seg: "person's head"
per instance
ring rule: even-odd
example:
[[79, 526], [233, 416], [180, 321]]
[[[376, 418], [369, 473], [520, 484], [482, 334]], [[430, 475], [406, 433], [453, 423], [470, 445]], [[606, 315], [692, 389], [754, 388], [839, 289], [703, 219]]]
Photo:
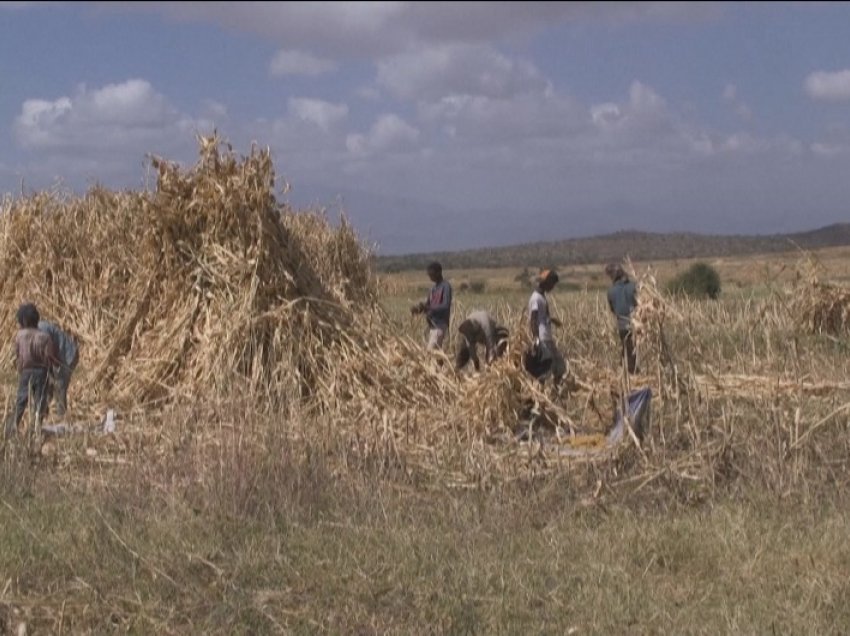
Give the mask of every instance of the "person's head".
[[433, 282], [440, 282], [442, 279], [442, 267], [440, 263], [435, 261], [430, 263], [427, 267], [426, 270], [430, 280]]
[[552, 290], [559, 281], [559, 275], [553, 270], [543, 269], [538, 276], [538, 288], [544, 292], [548, 292]]
[[16, 315], [16, 319], [19, 325], [23, 328], [37, 328], [40, 319], [39, 312], [33, 303], [24, 303], [18, 309]]
[[605, 268], [605, 273], [608, 275], [612, 282], [616, 282], [618, 280], [627, 278], [624, 268], [620, 264], [614, 263], [608, 263]]

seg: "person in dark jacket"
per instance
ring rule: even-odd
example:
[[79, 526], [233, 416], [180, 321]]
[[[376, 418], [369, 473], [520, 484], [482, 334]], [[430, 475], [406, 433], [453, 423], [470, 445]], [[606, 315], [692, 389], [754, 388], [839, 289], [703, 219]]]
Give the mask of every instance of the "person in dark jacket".
[[637, 304], [637, 292], [635, 283], [631, 281], [621, 265], [611, 263], [606, 266], [605, 271], [610, 278], [612, 282], [607, 294], [609, 308], [616, 318], [618, 333], [621, 344], [621, 355], [625, 360], [629, 373], [637, 373], [637, 366], [632, 325], [632, 314]]
[[55, 324], [41, 319], [38, 323], [38, 329], [50, 335], [56, 346], [61, 364], [53, 370], [54, 385], [56, 404], [56, 413], [60, 418], [65, 416], [67, 408], [67, 394], [72, 374], [78, 365], [79, 357], [79, 347], [77, 341], [68, 333]]
[[427, 266], [427, 273], [433, 285], [425, 302], [418, 303], [411, 308], [411, 313], [425, 315], [429, 330], [427, 344], [427, 349], [442, 349], [444, 338], [449, 329], [452, 300], [452, 289], [450, 283], [443, 278], [441, 263], [433, 262]]
[[48, 407], [48, 376], [50, 369], [60, 365], [59, 354], [53, 339], [46, 333], [38, 329], [39, 315], [37, 308], [29, 302], [19, 307], [16, 318], [20, 328], [15, 337], [14, 346], [15, 360], [19, 378], [14, 416], [7, 421], [5, 434], [7, 438], [14, 436], [31, 398], [35, 403], [31, 407], [34, 412], [35, 425], [31, 434], [36, 435]]

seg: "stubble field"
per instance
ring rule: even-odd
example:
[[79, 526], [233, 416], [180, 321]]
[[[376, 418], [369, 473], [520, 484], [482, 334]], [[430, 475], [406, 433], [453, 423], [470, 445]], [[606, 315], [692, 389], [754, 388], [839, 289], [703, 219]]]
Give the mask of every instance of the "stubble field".
[[[848, 332], [815, 329], [835, 291], [796, 275], [800, 254], [715, 262], [725, 287], [719, 301], [676, 299], [663, 293], [664, 282], [687, 263], [634, 263], [643, 287], [639, 352], [644, 373], [631, 379], [621, 372], [614, 327], [605, 303], [601, 266], [561, 270], [564, 283], [553, 295], [553, 311], [565, 325], [556, 336], [570, 363], [570, 383], [560, 394], [538, 392], [516, 367], [528, 291], [514, 270], [447, 271], [456, 291], [455, 322], [470, 309], [489, 309], [514, 332], [509, 358], [481, 374], [458, 373], [423, 350], [424, 325], [407, 312], [429, 286], [423, 272], [367, 277], [350, 230], [298, 215], [266, 216], [267, 160], [261, 153], [242, 164], [206, 153], [196, 173], [163, 170], [155, 198], [96, 195], [71, 210], [103, 235], [105, 250], [116, 235], [104, 218], [140, 224], [145, 246], [134, 251], [117, 246], [110, 273], [75, 255], [71, 225], [41, 244], [24, 241], [54, 205], [39, 198], [4, 216], [2, 294], [9, 305], [25, 293], [84, 335], [86, 352], [71, 391], [72, 413], [83, 430], [32, 449], [17, 439], [4, 445], [0, 479], [0, 628], [13, 633], [505, 633], [844, 633], [850, 621], [848, 482], [850, 387]], [[562, 452], [608, 431], [622, 393], [643, 386], [653, 390], [651, 426], [642, 444], [628, 437], [613, 449], [590, 444], [586, 456]], [[516, 439], [520, 414], [530, 400], [553, 426], [573, 427], [577, 436], [546, 433], [529, 443]], [[821, 281], [848, 281], [848, 249], [818, 252]], [[107, 405], [119, 411], [116, 434], [99, 435], [96, 423]], [[25, 253], [37, 253], [52, 273], [22, 267]], [[7, 408], [15, 387], [10, 373], [2, 382]], [[194, 204], [207, 191], [228, 205]], [[233, 210], [247, 210], [245, 224], [233, 223]], [[51, 282], [77, 272], [65, 288]], [[6, 317], [4, 338], [14, 332]]]

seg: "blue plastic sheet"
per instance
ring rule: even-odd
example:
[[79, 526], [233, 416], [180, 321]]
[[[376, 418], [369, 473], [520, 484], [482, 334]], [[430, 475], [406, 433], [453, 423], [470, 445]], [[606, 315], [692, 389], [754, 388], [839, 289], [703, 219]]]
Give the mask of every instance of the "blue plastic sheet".
[[621, 440], [625, 432], [626, 421], [628, 421], [637, 438], [642, 441], [649, 428], [650, 420], [652, 391], [648, 387], [631, 392], [624, 401], [624, 407], [617, 410], [613, 428], [608, 432], [607, 440], [609, 445], [617, 443]]

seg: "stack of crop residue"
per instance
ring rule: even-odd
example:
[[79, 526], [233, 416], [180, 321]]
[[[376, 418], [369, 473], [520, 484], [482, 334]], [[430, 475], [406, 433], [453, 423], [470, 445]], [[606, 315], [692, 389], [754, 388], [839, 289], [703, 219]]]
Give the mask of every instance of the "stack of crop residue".
[[798, 283], [792, 291], [791, 308], [799, 328], [810, 333], [823, 333], [836, 335], [850, 331], [850, 288], [821, 281], [819, 275], [819, 267], [811, 256], [807, 256], [798, 263]]
[[[302, 219], [277, 205], [274, 196], [274, 172], [269, 152], [256, 150], [240, 161], [215, 138], [202, 140], [199, 164], [187, 171], [157, 158], [152, 161], [159, 175], [155, 192], [116, 193], [97, 188], [80, 199], [41, 194], [11, 202], [3, 217], [0, 247], [0, 297], [10, 309], [26, 299], [35, 302], [45, 316], [55, 319], [78, 335], [83, 345], [82, 380], [76, 388], [97, 401], [136, 403], [156, 398], [209, 397], [235, 389], [265, 396], [290, 397], [302, 395], [325, 365], [327, 346], [351, 320], [350, 305], [355, 296], [363, 305], [375, 302], [366, 257], [349, 227], [333, 228], [318, 214]], [[11, 337], [13, 311], [3, 317], [4, 334]]]

